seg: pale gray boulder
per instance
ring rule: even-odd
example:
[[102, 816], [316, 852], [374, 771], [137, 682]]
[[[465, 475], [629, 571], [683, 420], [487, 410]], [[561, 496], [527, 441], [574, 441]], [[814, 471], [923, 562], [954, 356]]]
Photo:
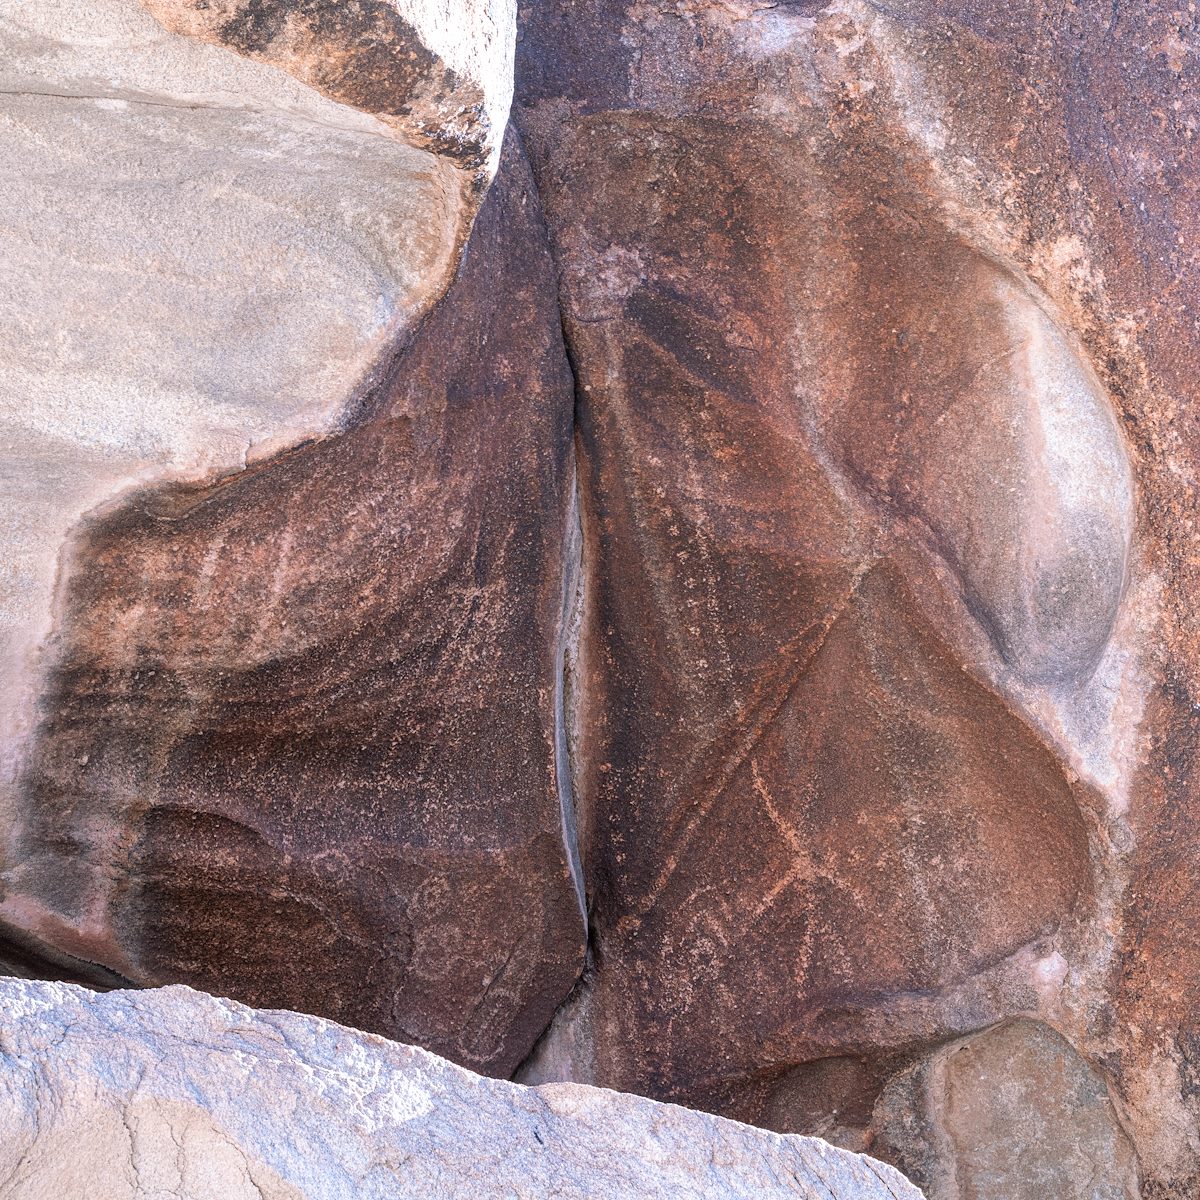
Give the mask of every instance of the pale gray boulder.
[[131, 1196], [162, 1200], [326, 1200], [384, 1198], [605, 1198], [793, 1197], [808, 1200], [919, 1200], [920, 1193], [891, 1167], [812, 1138], [785, 1136], [640, 1097], [570, 1083], [530, 1088], [475, 1075], [427, 1052], [296, 1013], [259, 1011], [182, 987], [96, 994], [72, 985], [0, 979], [0, 1197], [4, 1200], [115, 1200]]

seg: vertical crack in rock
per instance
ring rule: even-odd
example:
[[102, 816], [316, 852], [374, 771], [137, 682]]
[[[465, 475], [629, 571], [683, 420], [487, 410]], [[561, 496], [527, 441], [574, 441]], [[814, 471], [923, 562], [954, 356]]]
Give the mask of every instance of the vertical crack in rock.
[[[510, 1076], [515, 1080], [567, 1077], [545, 1074], [539, 1065], [547, 1046], [553, 1043], [556, 1023], [574, 1008], [594, 965], [594, 931], [591, 924], [583, 855], [576, 760], [580, 728], [583, 679], [580, 672], [580, 639], [584, 621], [587, 590], [585, 546], [577, 444], [579, 401], [579, 385], [569, 331], [564, 320], [556, 267], [554, 297], [560, 345], [571, 377], [571, 400], [570, 500], [563, 554], [562, 612], [556, 658], [555, 739], [559, 802], [562, 814], [563, 837], [584, 929], [585, 955], [573, 987], [556, 1008], [528, 1054]], [[531, 173], [530, 186], [538, 201], [538, 218], [549, 249], [549, 234], [536, 182]], [[521, 141], [519, 129], [514, 125], [509, 136]]]
[[580, 497], [572, 442], [570, 501], [563, 556], [563, 603], [556, 658], [555, 730], [556, 764], [564, 843], [583, 921], [587, 924], [587, 904], [578, 830], [577, 798], [575, 784], [574, 747], [578, 734], [578, 656], [585, 590], [582, 527], [579, 509]]

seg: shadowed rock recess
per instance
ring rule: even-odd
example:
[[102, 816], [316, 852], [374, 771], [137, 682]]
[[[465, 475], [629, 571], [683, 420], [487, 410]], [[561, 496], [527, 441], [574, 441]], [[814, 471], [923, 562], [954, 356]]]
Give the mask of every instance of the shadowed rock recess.
[[401, 0], [0, 0], [0, 682], [0, 966], [11, 974], [119, 987], [182, 983], [259, 1007], [293, 1009], [422, 1047], [489, 1076], [617, 1089], [872, 1154], [897, 1166], [934, 1200], [1194, 1200], [1200, 1191], [1200, 563], [1198, 495], [1200, 13], [1158, 0], [652, 0]]

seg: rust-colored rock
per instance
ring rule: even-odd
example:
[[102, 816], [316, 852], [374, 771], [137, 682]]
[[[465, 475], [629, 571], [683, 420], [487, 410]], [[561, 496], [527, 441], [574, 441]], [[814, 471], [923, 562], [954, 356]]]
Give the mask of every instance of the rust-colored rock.
[[456, 284], [367, 396], [351, 428], [209, 488], [145, 493], [88, 526], [75, 544], [36, 753], [23, 778], [23, 819], [7, 870], [4, 914], [58, 953], [100, 964], [142, 984], [177, 980], [263, 1006], [301, 1009], [422, 1044], [481, 1070], [511, 1073], [575, 981], [585, 932], [563, 828], [556, 761], [556, 676], [571, 498], [571, 389], [554, 310], [552, 279], [520, 146], [514, 141], [501, 178], [489, 194]]
[[[1172, 810], [1188, 803], [1196, 607], [1187, 599], [1192, 495], [1182, 407], [1197, 372], [1190, 251], [1196, 175], [1186, 160], [1192, 100], [1191, 17], [1026, 4], [568, 4], [545, 0], [528, 6], [518, 63], [518, 106], [562, 271], [563, 319], [578, 383], [585, 587], [572, 716], [581, 846], [592, 916], [593, 967], [527, 1067], [528, 1078], [582, 1077], [867, 1146], [879, 1135], [872, 1108], [888, 1080], [943, 1041], [1025, 1013], [1049, 1024], [1113, 1091], [1142, 1160], [1130, 1176], [1161, 1196], [1194, 1194], [1197, 1139], [1185, 1031], [1192, 922], [1178, 912], [1197, 853]], [[1126, 938], [1132, 997], [1118, 982]]]
[[[277, 454], [208, 489], [149, 492], [92, 523], [72, 544], [4, 883], [14, 965], [31, 972], [101, 970], [148, 982], [180, 980], [389, 1032], [492, 1072], [614, 1086], [889, 1157], [941, 1199], [1191, 1200], [1200, 1190], [1200, 860], [1197, 450], [1200, 16], [1183, 6], [992, 1], [529, 0], [522, 15], [514, 112], [533, 178], [514, 139], [455, 285], [334, 436]], [[144, 1], [163, 29], [317, 91], [477, 181], [458, 198], [468, 213], [495, 159], [497, 76], [435, 52], [436, 5]]]

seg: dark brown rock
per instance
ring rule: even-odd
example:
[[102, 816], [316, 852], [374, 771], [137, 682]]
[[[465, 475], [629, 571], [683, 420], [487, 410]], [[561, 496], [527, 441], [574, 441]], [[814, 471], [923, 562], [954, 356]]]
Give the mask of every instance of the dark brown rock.
[[[1196, 328], [1195, 16], [1173, 8], [1020, 3], [595, 5], [536, 0], [524, 18], [517, 101], [562, 271], [563, 319], [578, 380], [585, 588], [574, 722], [582, 852], [593, 920], [594, 968], [527, 1070], [637, 1088], [757, 1121], [872, 1141], [871, 1106], [888, 1076], [945, 1039], [1026, 1013], [1069, 1035], [1071, 1055], [1116, 1093], [1151, 1196], [1193, 1196], [1196, 1176], [1193, 770], [1197, 708], [1193, 453], [1188, 397], [1200, 366]], [[1037, 1128], [1055, 1131], [1074, 1101], [1047, 1098]]]
[[[564, 273], [565, 316], [578, 378], [586, 575], [575, 765], [598, 970], [565, 1023], [589, 1029], [572, 1069], [613, 1086], [641, 1089], [758, 1118], [764, 1079], [825, 1055], [892, 1050], [1001, 1014], [1031, 982], [1023, 952], [1070, 924], [1091, 888], [1083, 791], [1019, 709], [997, 691], [1007, 683], [1087, 677], [1107, 644], [1123, 590], [1132, 516], [1126, 454], [1102, 385], [1043, 308], [1043, 299], [951, 233], [876, 129], [848, 133], [864, 165], [847, 167], [841, 132], [820, 114], [790, 133], [728, 107], [725, 122], [675, 109], [711, 102], [687, 94], [597, 115], [544, 101], [526, 113]], [[711, 24], [711, 73], [744, 66], [718, 16], [695, 14], [697, 30]], [[649, 20], [642, 34], [663, 60], [679, 51], [678, 36]], [[554, 1058], [577, 1034], [556, 1030], [543, 1053]], [[987, 976], [990, 985], [965, 1005], [961, 989]]]
[[451, 291], [365, 397], [351, 428], [209, 488], [145, 493], [88, 527], [75, 546], [36, 756], [24, 779], [24, 823], [7, 871], [5, 913], [51, 947], [146, 983], [177, 980], [264, 1006], [301, 1009], [419, 1043], [476, 1068], [506, 1074], [521, 1060], [578, 974], [585, 933], [563, 829], [556, 758], [557, 667], [571, 496], [571, 389], [555, 312], [550, 269], [521, 150], [514, 140]]

